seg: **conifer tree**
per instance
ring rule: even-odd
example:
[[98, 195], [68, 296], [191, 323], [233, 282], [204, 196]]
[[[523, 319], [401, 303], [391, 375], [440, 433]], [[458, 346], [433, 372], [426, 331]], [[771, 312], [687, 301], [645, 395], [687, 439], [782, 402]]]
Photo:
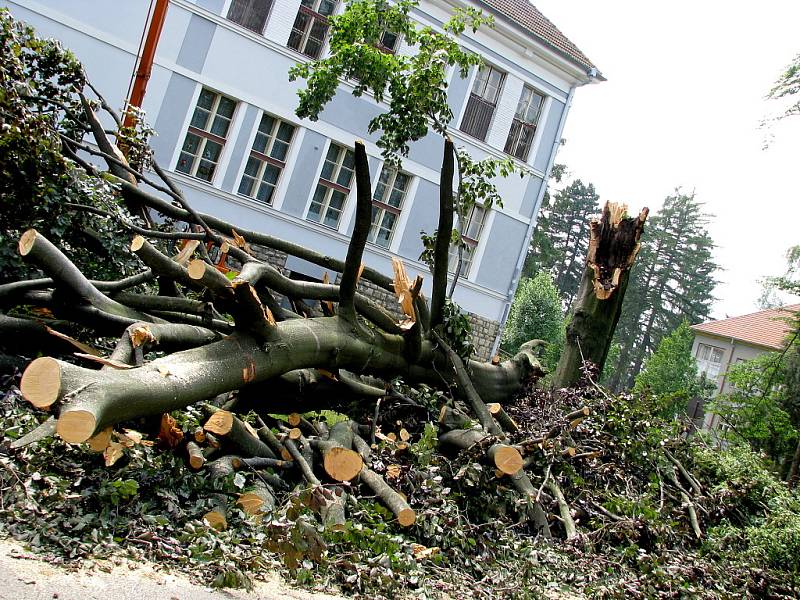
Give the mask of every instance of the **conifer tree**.
[[661, 211], [652, 220], [643, 240], [641, 254], [634, 269], [615, 337], [622, 347], [611, 386], [616, 389], [631, 385], [643, 362], [655, 349], [663, 337], [676, 328], [685, 319], [692, 323], [702, 322], [709, 317], [715, 283], [714, 274], [718, 267], [712, 259], [713, 242], [707, 230], [709, 215], [703, 212], [703, 205], [695, 199], [694, 194], [684, 194], [678, 190], [667, 198]]
[[526, 276], [532, 276], [541, 271], [549, 272], [553, 279], [561, 297], [564, 309], [571, 304], [577, 293], [584, 267], [589, 239], [589, 223], [590, 217], [600, 212], [599, 197], [591, 183], [585, 185], [579, 178], [554, 195], [551, 204], [544, 205], [532, 240], [529, 258], [525, 267]]

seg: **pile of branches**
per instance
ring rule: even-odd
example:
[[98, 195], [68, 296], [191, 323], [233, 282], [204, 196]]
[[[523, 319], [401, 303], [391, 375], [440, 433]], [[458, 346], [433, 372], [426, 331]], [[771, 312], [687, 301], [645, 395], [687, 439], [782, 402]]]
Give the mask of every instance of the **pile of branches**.
[[[116, 281], [91, 281], [54, 242], [35, 229], [26, 230], [18, 240], [18, 255], [45, 276], [0, 285], [0, 329], [4, 347], [42, 355], [27, 366], [19, 386], [25, 400], [53, 416], [14, 445], [17, 449], [54, 433], [70, 444], [85, 444], [106, 454], [109, 464], [131, 440], [124, 431], [143, 418], [169, 440], [170, 412], [199, 403], [219, 408], [185, 448], [194, 467], [201, 467], [212, 452], [218, 454], [205, 468], [212, 478], [243, 467], [263, 471], [256, 495], [269, 507], [277, 479], [302, 480], [318, 489], [323, 523], [334, 527], [345, 521], [345, 491], [340, 485], [357, 479], [385, 502], [402, 526], [412, 525], [415, 514], [385, 479], [364, 466], [376, 437], [376, 422], [349, 420], [330, 426], [293, 416], [313, 410], [334, 408], [356, 419], [367, 413], [380, 414], [379, 401], [393, 396], [390, 382], [396, 377], [454, 391], [479, 423], [467, 436], [457, 430], [467, 417], [455, 407], [443, 414], [442, 444], [457, 449], [481, 447], [484, 459], [509, 476], [524, 500], [535, 492], [523, 468], [523, 452], [509, 443], [502, 415], [488, 408], [511, 397], [542, 372], [532, 347], [524, 347], [511, 361], [482, 363], [456, 353], [463, 340], [451, 338], [447, 320], [448, 257], [453, 217], [453, 146], [444, 142], [438, 235], [435, 242], [431, 302], [422, 295], [422, 277], [410, 281], [401, 262], [395, 259], [393, 279], [361, 264], [371, 222], [371, 181], [364, 143], [355, 143], [356, 217], [345, 261], [257, 232], [244, 230], [211, 215], [196, 213], [172, 178], [142, 149], [131, 152], [131, 141], [125, 140], [127, 156], [138, 157], [132, 164], [102, 124], [96, 110], [104, 110], [122, 129], [122, 122], [100, 95], [92, 101], [79, 91], [76, 102], [63, 108], [82, 135], [58, 133], [65, 156], [87, 177], [106, 183], [109, 200], [126, 205], [130, 216], [73, 202], [68, 208], [117, 222], [134, 234], [128, 250], [143, 264], [140, 272]], [[250, 246], [256, 244], [310, 261], [340, 274], [338, 284], [295, 281], [256, 257]], [[399, 323], [387, 310], [358, 291], [361, 279], [395, 294], [404, 317]], [[536, 500], [528, 516], [537, 530], [547, 532], [546, 517]], [[211, 255], [228, 255], [233, 272], [224, 275]], [[285, 431], [268, 415], [293, 414], [290, 430]], [[260, 420], [250, 427], [240, 416], [254, 409]], [[238, 416], [227, 401], [208, 404], [222, 396], [237, 404]], [[87, 159], [90, 155], [105, 162], [106, 171]]]

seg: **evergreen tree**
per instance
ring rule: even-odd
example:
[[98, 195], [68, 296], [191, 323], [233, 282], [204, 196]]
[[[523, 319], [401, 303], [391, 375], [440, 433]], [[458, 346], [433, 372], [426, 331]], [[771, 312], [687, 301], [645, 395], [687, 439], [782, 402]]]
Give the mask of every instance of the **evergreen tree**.
[[525, 267], [525, 273], [530, 276], [542, 271], [550, 273], [560, 294], [564, 309], [569, 306], [577, 293], [585, 263], [589, 239], [589, 218], [599, 212], [599, 196], [591, 183], [585, 185], [579, 178], [557, 193], [544, 204], [532, 240], [529, 257]]
[[713, 261], [711, 253], [714, 245], [707, 230], [709, 215], [703, 213], [701, 204], [691, 195], [682, 194], [677, 189], [675, 194], [667, 198], [660, 213], [653, 217], [643, 239], [641, 255], [634, 267], [618, 327], [616, 337], [622, 348], [611, 385], [615, 390], [631, 385], [635, 376], [640, 370], [644, 361], [655, 349], [664, 336], [675, 329], [685, 319], [692, 323], [702, 322], [709, 317], [715, 283], [714, 274], [718, 267]]

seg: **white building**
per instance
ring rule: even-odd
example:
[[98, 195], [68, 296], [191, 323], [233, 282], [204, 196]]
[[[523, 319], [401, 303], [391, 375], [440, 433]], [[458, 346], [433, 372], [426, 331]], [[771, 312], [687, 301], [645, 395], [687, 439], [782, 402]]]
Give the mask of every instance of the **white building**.
[[[300, 82], [289, 83], [286, 73], [295, 63], [324, 55], [328, 15], [342, 11], [342, 0], [171, 0], [143, 107], [157, 132], [152, 144], [159, 162], [170, 170], [194, 206], [239, 225], [297, 242], [328, 255], [343, 259], [352, 228], [355, 205], [350, 147], [357, 138], [366, 142], [373, 177], [375, 220], [363, 261], [369, 266], [391, 274], [391, 255], [401, 256], [411, 277], [422, 274], [430, 294], [430, 273], [418, 257], [423, 249], [419, 233], [436, 229], [442, 140], [431, 134], [413, 145], [400, 173], [384, 167], [367, 123], [384, 108], [369, 97], [354, 98], [346, 81], [316, 122], [298, 119], [294, 114]], [[483, 56], [487, 66], [463, 79], [455, 71], [451, 76], [448, 98], [453, 111], [452, 138], [476, 158], [512, 156], [534, 174], [525, 178], [513, 177], [496, 182], [505, 206], [473, 210], [465, 233], [470, 250], [454, 298], [471, 315], [479, 354], [488, 356], [496, 344], [513, 296], [575, 88], [600, 79], [596, 67], [527, 0], [495, 0], [471, 1], [423, 0], [411, 15], [418, 23], [439, 27], [458, 4], [478, 7], [495, 16], [496, 27], [462, 37], [463, 46]], [[41, 35], [56, 37], [77, 54], [93, 82], [114, 106], [123, 107], [152, 5], [152, 0], [0, 0], [16, 17], [34, 26]], [[288, 273], [321, 280], [323, 269], [294, 257], [271, 254], [270, 259]], [[385, 35], [386, 51], [403, 53], [411, 51], [400, 38]]]

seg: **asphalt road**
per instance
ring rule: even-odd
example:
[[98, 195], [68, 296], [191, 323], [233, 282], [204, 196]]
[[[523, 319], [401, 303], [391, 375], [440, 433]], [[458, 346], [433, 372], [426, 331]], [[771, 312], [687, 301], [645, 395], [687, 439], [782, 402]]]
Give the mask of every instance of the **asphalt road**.
[[258, 583], [255, 590], [248, 592], [241, 590], [213, 590], [193, 583], [183, 577], [155, 571], [150, 565], [135, 565], [113, 566], [109, 572], [99, 569], [73, 571], [43, 562], [14, 542], [0, 539], [0, 600], [236, 600], [241, 599], [256, 600], [344, 600], [338, 596], [303, 591], [289, 588], [277, 579]]

